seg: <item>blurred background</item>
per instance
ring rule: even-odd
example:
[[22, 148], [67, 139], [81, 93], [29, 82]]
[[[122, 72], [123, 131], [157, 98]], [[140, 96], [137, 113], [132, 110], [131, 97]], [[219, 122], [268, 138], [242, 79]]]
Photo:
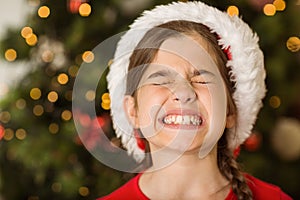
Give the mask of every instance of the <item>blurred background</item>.
[[[72, 117], [72, 89], [77, 72], [82, 63], [92, 63], [94, 59], [92, 49], [109, 37], [128, 29], [128, 25], [145, 9], [150, 9], [159, 4], [173, 2], [169, 0], [109, 0], [105, 1], [87, 0], [9, 0], [0, 6], [0, 168], [0, 200], [81, 199], [93, 199], [111, 192], [127, 180], [127, 174], [106, 167], [93, 157], [82, 143], [77, 134]], [[242, 0], [238, 1], [230, 0], [223, 1], [209, 0], [205, 3], [215, 6], [231, 15], [239, 15], [256, 31], [260, 38], [260, 44], [265, 56], [268, 92], [264, 102], [264, 107], [260, 113], [253, 134], [242, 146], [238, 160], [242, 162], [244, 170], [265, 181], [276, 184], [295, 199], [300, 199], [300, 47], [300, 0]], [[97, 91], [87, 90], [85, 96], [87, 103], [96, 100], [97, 119], [93, 119], [87, 114], [78, 112], [83, 126], [91, 127], [85, 136], [89, 150], [100, 144], [98, 133], [91, 124], [97, 122], [114, 145], [119, 145], [119, 141], [114, 135], [109, 114], [109, 96], [106, 86], [105, 75], [100, 80]]]

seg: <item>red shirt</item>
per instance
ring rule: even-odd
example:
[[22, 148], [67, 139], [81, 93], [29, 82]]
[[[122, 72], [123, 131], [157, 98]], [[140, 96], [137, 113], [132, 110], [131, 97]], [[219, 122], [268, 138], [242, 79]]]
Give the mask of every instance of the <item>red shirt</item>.
[[[247, 183], [253, 194], [253, 199], [256, 200], [292, 200], [292, 198], [290, 197], [282, 191], [279, 187], [262, 181], [254, 177], [247, 174], [245, 176]], [[141, 175], [141, 173], [133, 178], [125, 184], [110, 194], [104, 197], [96, 199], [99, 200], [149, 200], [149, 199], [141, 190], [138, 184], [139, 179]], [[236, 200], [237, 198], [235, 194], [234, 194], [232, 190], [231, 189], [225, 200]]]

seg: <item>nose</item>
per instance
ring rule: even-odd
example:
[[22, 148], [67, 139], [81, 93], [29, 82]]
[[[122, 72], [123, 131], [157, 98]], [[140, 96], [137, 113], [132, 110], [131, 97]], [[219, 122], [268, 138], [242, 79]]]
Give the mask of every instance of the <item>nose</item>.
[[178, 82], [174, 88], [173, 89], [172, 93], [173, 97], [173, 101], [183, 103], [190, 103], [195, 101], [196, 99], [196, 94], [193, 88], [188, 81], [185, 80], [185, 81]]

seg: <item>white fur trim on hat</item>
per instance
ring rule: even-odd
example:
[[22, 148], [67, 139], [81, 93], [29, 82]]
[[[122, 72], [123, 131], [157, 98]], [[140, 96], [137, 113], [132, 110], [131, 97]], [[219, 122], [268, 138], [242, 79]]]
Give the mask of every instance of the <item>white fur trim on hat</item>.
[[220, 36], [219, 45], [224, 49], [230, 47], [231, 59], [226, 63], [231, 69], [231, 77], [236, 84], [236, 88], [233, 96], [237, 109], [237, 121], [235, 130], [231, 130], [228, 140], [230, 149], [234, 149], [239, 145], [250, 135], [258, 113], [262, 105], [262, 100], [265, 95], [265, 72], [264, 67], [263, 54], [258, 45], [258, 36], [251, 30], [249, 26], [236, 16], [232, 17], [226, 13], [200, 2], [178, 2], [159, 6], [150, 11], [146, 11], [130, 26], [130, 30], [123, 35], [118, 44], [114, 57], [114, 61], [110, 67], [109, 73], [107, 77], [111, 100], [111, 114], [117, 136], [121, 138], [122, 143], [138, 162], [144, 158], [144, 154], [138, 147], [133, 134], [133, 128], [130, 124], [125, 114], [123, 107], [123, 100], [126, 88], [126, 78], [129, 62], [129, 58], [137, 44], [148, 30], [158, 25], [175, 20], [182, 20], [191, 21], [204, 24], [214, 32]]

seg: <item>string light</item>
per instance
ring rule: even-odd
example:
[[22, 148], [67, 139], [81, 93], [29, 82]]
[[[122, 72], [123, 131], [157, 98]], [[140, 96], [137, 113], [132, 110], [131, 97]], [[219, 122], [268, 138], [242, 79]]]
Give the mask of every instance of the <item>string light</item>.
[[288, 49], [292, 52], [296, 52], [300, 50], [300, 39], [298, 37], [292, 36], [294, 37], [291, 37], [287, 40], [286, 45]]
[[33, 100], [37, 100], [40, 99], [41, 95], [41, 90], [38, 88], [32, 88], [30, 92], [30, 96]]
[[22, 99], [18, 99], [15, 104], [17, 108], [21, 110], [25, 108], [26, 106], [26, 101], [25, 100], [21, 98]]
[[87, 63], [89, 63], [93, 62], [94, 58], [94, 53], [91, 51], [85, 51], [82, 55], [82, 60]]
[[69, 80], [69, 78], [67, 74], [63, 73], [59, 74], [59, 76], [57, 78], [58, 83], [62, 85], [68, 84], [67, 83]]
[[81, 196], [85, 196], [84, 197], [89, 195], [89, 189], [86, 187], [83, 186], [79, 188], [79, 193]]
[[85, 96], [86, 100], [90, 101], [94, 101], [95, 99], [95, 95], [96, 97], [95, 91], [91, 90], [90, 90], [86, 92]]
[[57, 101], [58, 100], [58, 96], [57, 92], [53, 91], [49, 92], [47, 97], [49, 101], [53, 103]]
[[20, 140], [24, 140], [26, 138], [27, 132], [23, 129], [19, 129], [17, 130], [16, 130], [15, 134], [16, 138]]
[[234, 15], [238, 16], [239, 15], [239, 11], [238, 7], [231, 5], [233, 6], [229, 6], [227, 9], [227, 13], [231, 16], [236, 16]]
[[59, 127], [57, 123], [51, 123], [48, 128], [49, 132], [52, 134], [57, 134], [59, 130]]
[[39, 8], [38, 11], [38, 16], [42, 18], [46, 18], [50, 15], [50, 11], [49, 7], [45, 6], [43, 6]]
[[44, 110], [43, 106], [39, 105], [35, 105], [33, 109], [33, 114], [37, 116], [41, 116], [44, 112]]
[[72, 112], [68, 110], [64, 110], [61, 115], [61, 118], [66, 121], [69, 121], [72, 117]]
[[266, 4], [263, 9], [264, 14], [268, 16], [274, 16], [276, 12], [276, 7], [272, 4]]
[[30, 46], [35, 46], [37, 44], [38, 40], [37, 36], [35, 34], [31, 34], [28, 38], [25, 39], [27, 44]]
[[91, 13], [91, 7], [88, 3], [84, 3], [80, 5], [79, 10], [79, 14], [84, 17], [86, 17], [90, 15]]
[[273, 3], [273, 4], [276, 8], [277, 11], [284, 11], [286, 7], [286, 4], [284, 0], [275, 0]]
[[11, 115], [8, 111], [4, 111], [0, 113], [0, 121], [3, 123], [8, 123], [11, 119]]
[[16, 61], [17, 56], [17, 52], [13, 49], [7, 49], [5, 52], [5, 59], [10, 62], [14, 61], [15, 59]]
[[4, 137], [3, 135], [4, 140], [9, 141], [13, 139], [14, 137], [14, 131], [12, 129], [8, 128], [6, 130], [5, 128]]
[[21, 31], [21, 36], [25, 39], [30, 37], [33, 33], [33, 31], [31, 27], [25, 26], [27, 27], [23, 27]]
[[272, 108], [276, 108], [275, 109], [280, 107], [281, 103], [281, 99], [277, 96], [273, 96], [269, 99], [269, 103]]

